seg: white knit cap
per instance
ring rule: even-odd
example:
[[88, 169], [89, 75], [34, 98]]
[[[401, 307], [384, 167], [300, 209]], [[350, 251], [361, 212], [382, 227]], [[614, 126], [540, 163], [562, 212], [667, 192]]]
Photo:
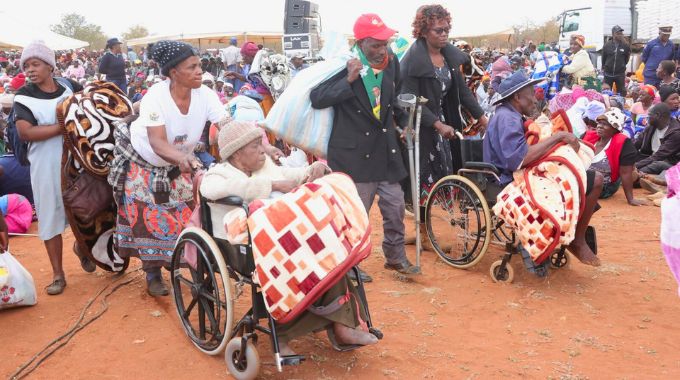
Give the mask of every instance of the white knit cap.
[[232, 121], [223, 127], [220, 131], [218, 137], [218, 146], [221, 159], [226, 160], [237, 151], [251, 142], [259, 138], [262, 138], [262, 129], [259, 128], [255, 122], [245, 121]]
[[20, 60], [20, 67], [23, 71], [24, 64], [28, 59], [33, 58], [37, 58], [43, 61], [49, 65], [53, 68], [56, 68], [55, 55], [53, 50], [46, 45], [44, 41], [40, 40], [32, 42], [23, 49], [22, 54]]

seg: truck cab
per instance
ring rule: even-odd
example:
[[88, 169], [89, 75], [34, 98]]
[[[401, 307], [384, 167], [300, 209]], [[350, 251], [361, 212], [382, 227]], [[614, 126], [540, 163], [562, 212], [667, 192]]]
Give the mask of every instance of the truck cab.
[[631, 0], [596, 0], [591, 2], [592, 6], [566, 10], [560, 15], [560, 23], [559, 46], [561, 51], [568, 49], [571, 35], [578, 34], [585, 36], [586, 45], [584, 49], [592, 52], [600, 50], [606, 42], [611, 36], [611, 30], [613, 26], [618, 25], [624, 29], [624, 34], [630, 36], [632, 29], [632, 21]]

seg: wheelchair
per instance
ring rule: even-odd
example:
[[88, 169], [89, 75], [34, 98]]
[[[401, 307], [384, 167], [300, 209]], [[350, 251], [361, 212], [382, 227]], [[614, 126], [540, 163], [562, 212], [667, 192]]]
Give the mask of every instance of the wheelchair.
[[[257, 331], [269, 336], [276, 368], [281, 373], [283, 365], [300, 365], [306, 358], [301, 355], [281, 356], [277, 334], [277, 324], [266, 308], [263, 296], [252, 276], [255, 266], [252, 252], [251, 237], [248, 231], [248, 243], [243, 245], [230, 244], [221, 228], [214, 228], [213, 220], [221, 221], [224, 214], [236, 207], [243, 208], [248, 216], [248, 207], [240, 197], [232, 196], [213, 201], [200, 196], [200, 227], [191, 226], [184, 229], [179, 236], [171, 261], [171, 280], [176, 309], [185, 332], [196, 348], [209, 355], [219, 355], [223, 350], [228, 371], [236, 379], [254, 379], [259, 372], [261, 361], [256, 346], [258, 339]], [[383, 334], [372, 326], [364, 289], [358, 269], [354, 267], [358, 292], [363, 301], [367, 324], [371, 333], [381, 340]], [[249, 287], [251, 303], [244, 306], [249, 309], [240, 320], [234, 321], [235, 302], [244, 291], [244, 287]], [[266, 320], [266, 325], [261, 325], [260, 320]], [[190, 250], [196, 255], [189, 257]]]
[[[499, 170], [491, 164], [483, 162], [482, 147], [483, 140], [473, 140], [465, 139], [461, 141], [462, 168], [456, 174], [443, 177], [431, 189], [425, 205], [425, 221], [427, 234], [432, 246], [440, 258], [447, 264], [460, 269], [465, 269], [475, 266], [484, 256], [491, 245], [500, 246], [506, 251], [502, 258], [491, 265], [490, 274], [494, 282], [511, 283], [514, 278], [514, 270], [509, 264], [513, 255], [521, 254], [525, 267], [531, 272], [540, 277], [547, 276], [547, 267], [560, 268], [566, 266], [569, 260], [564, 247], [558, 249], [542, 264], [536, 265], [519, 243], [514, 231], [490, 211], [503, 188], [499, 184]], [[587, 240], [596, 254], [595, 232], [592, 227], [588, 227]]]

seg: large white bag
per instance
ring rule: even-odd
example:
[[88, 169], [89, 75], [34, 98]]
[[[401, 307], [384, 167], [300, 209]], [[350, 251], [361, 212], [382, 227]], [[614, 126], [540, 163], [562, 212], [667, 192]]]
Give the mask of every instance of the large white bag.
[[0, 253], [0, 310], [13, 307], [24, 306], [31, 306], [37, 304], [37, 295], [34, 282], [30, 273], [8, 252]]
[[263, 124], [266, 129], [293, 146], [298, 147], [317, 156], [325, 158], [332, 128], [334, 115], [332, 107], [321, 109], [314, 109], [311, 104], [310, 93], [315, 87], [343, 70], [351, 56], [345, 55], [317, 63], [298, 73], [275, 103], [269, 112]]

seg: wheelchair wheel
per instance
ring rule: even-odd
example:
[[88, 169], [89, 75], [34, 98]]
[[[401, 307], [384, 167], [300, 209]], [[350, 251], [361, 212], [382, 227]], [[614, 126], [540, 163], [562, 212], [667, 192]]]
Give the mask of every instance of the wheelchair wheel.
[[189, 227], [182, 232], [175, 247], [172, 259], [172, 285], [176, 308], [181, 322], [187, 335], [199, 350], [210, 355], [216, 355], [223, 351], [233, 326], [233, 311], [232, 282], [225, 262], [219, 249], [211, 237], [203, 230], [193, 227]]
[[242, 340], [239, 336], [230, 340], [225, 351], [225, 359], [228, 371], [236, 380], [251, 380], [257, 377], [261, 364], [258, 351], [250, 340], [246, 343], [244, 354], [241, 353], [242, 347]]
[[569, 258], [564, 247], [560, 248], [560, 249], [553, 252], [550, 257], [550, 263], [553, 268], [561, 268], [567, 265]]
[[467, 178], [455, 175], [442, 178], [432, 189], [426, 203], [425, 220], [428, 236], [437, 254], [448, 264], [454, 267], [463, 269], [471, 267], [480, 261], [487, 250], [491, 239], [491, 226], [492, 222], [487, 202], [477, 186]]
[[499, 283], [505, 283], [509, 284], [513, 282], [514, 278], [514, 270], [512, 266], [508, 263], [506, 263], [505, 269], [501, 269], [502, 260], [497, 260], [491, 265], [490, 270], [490, 274], [494, 282]]

